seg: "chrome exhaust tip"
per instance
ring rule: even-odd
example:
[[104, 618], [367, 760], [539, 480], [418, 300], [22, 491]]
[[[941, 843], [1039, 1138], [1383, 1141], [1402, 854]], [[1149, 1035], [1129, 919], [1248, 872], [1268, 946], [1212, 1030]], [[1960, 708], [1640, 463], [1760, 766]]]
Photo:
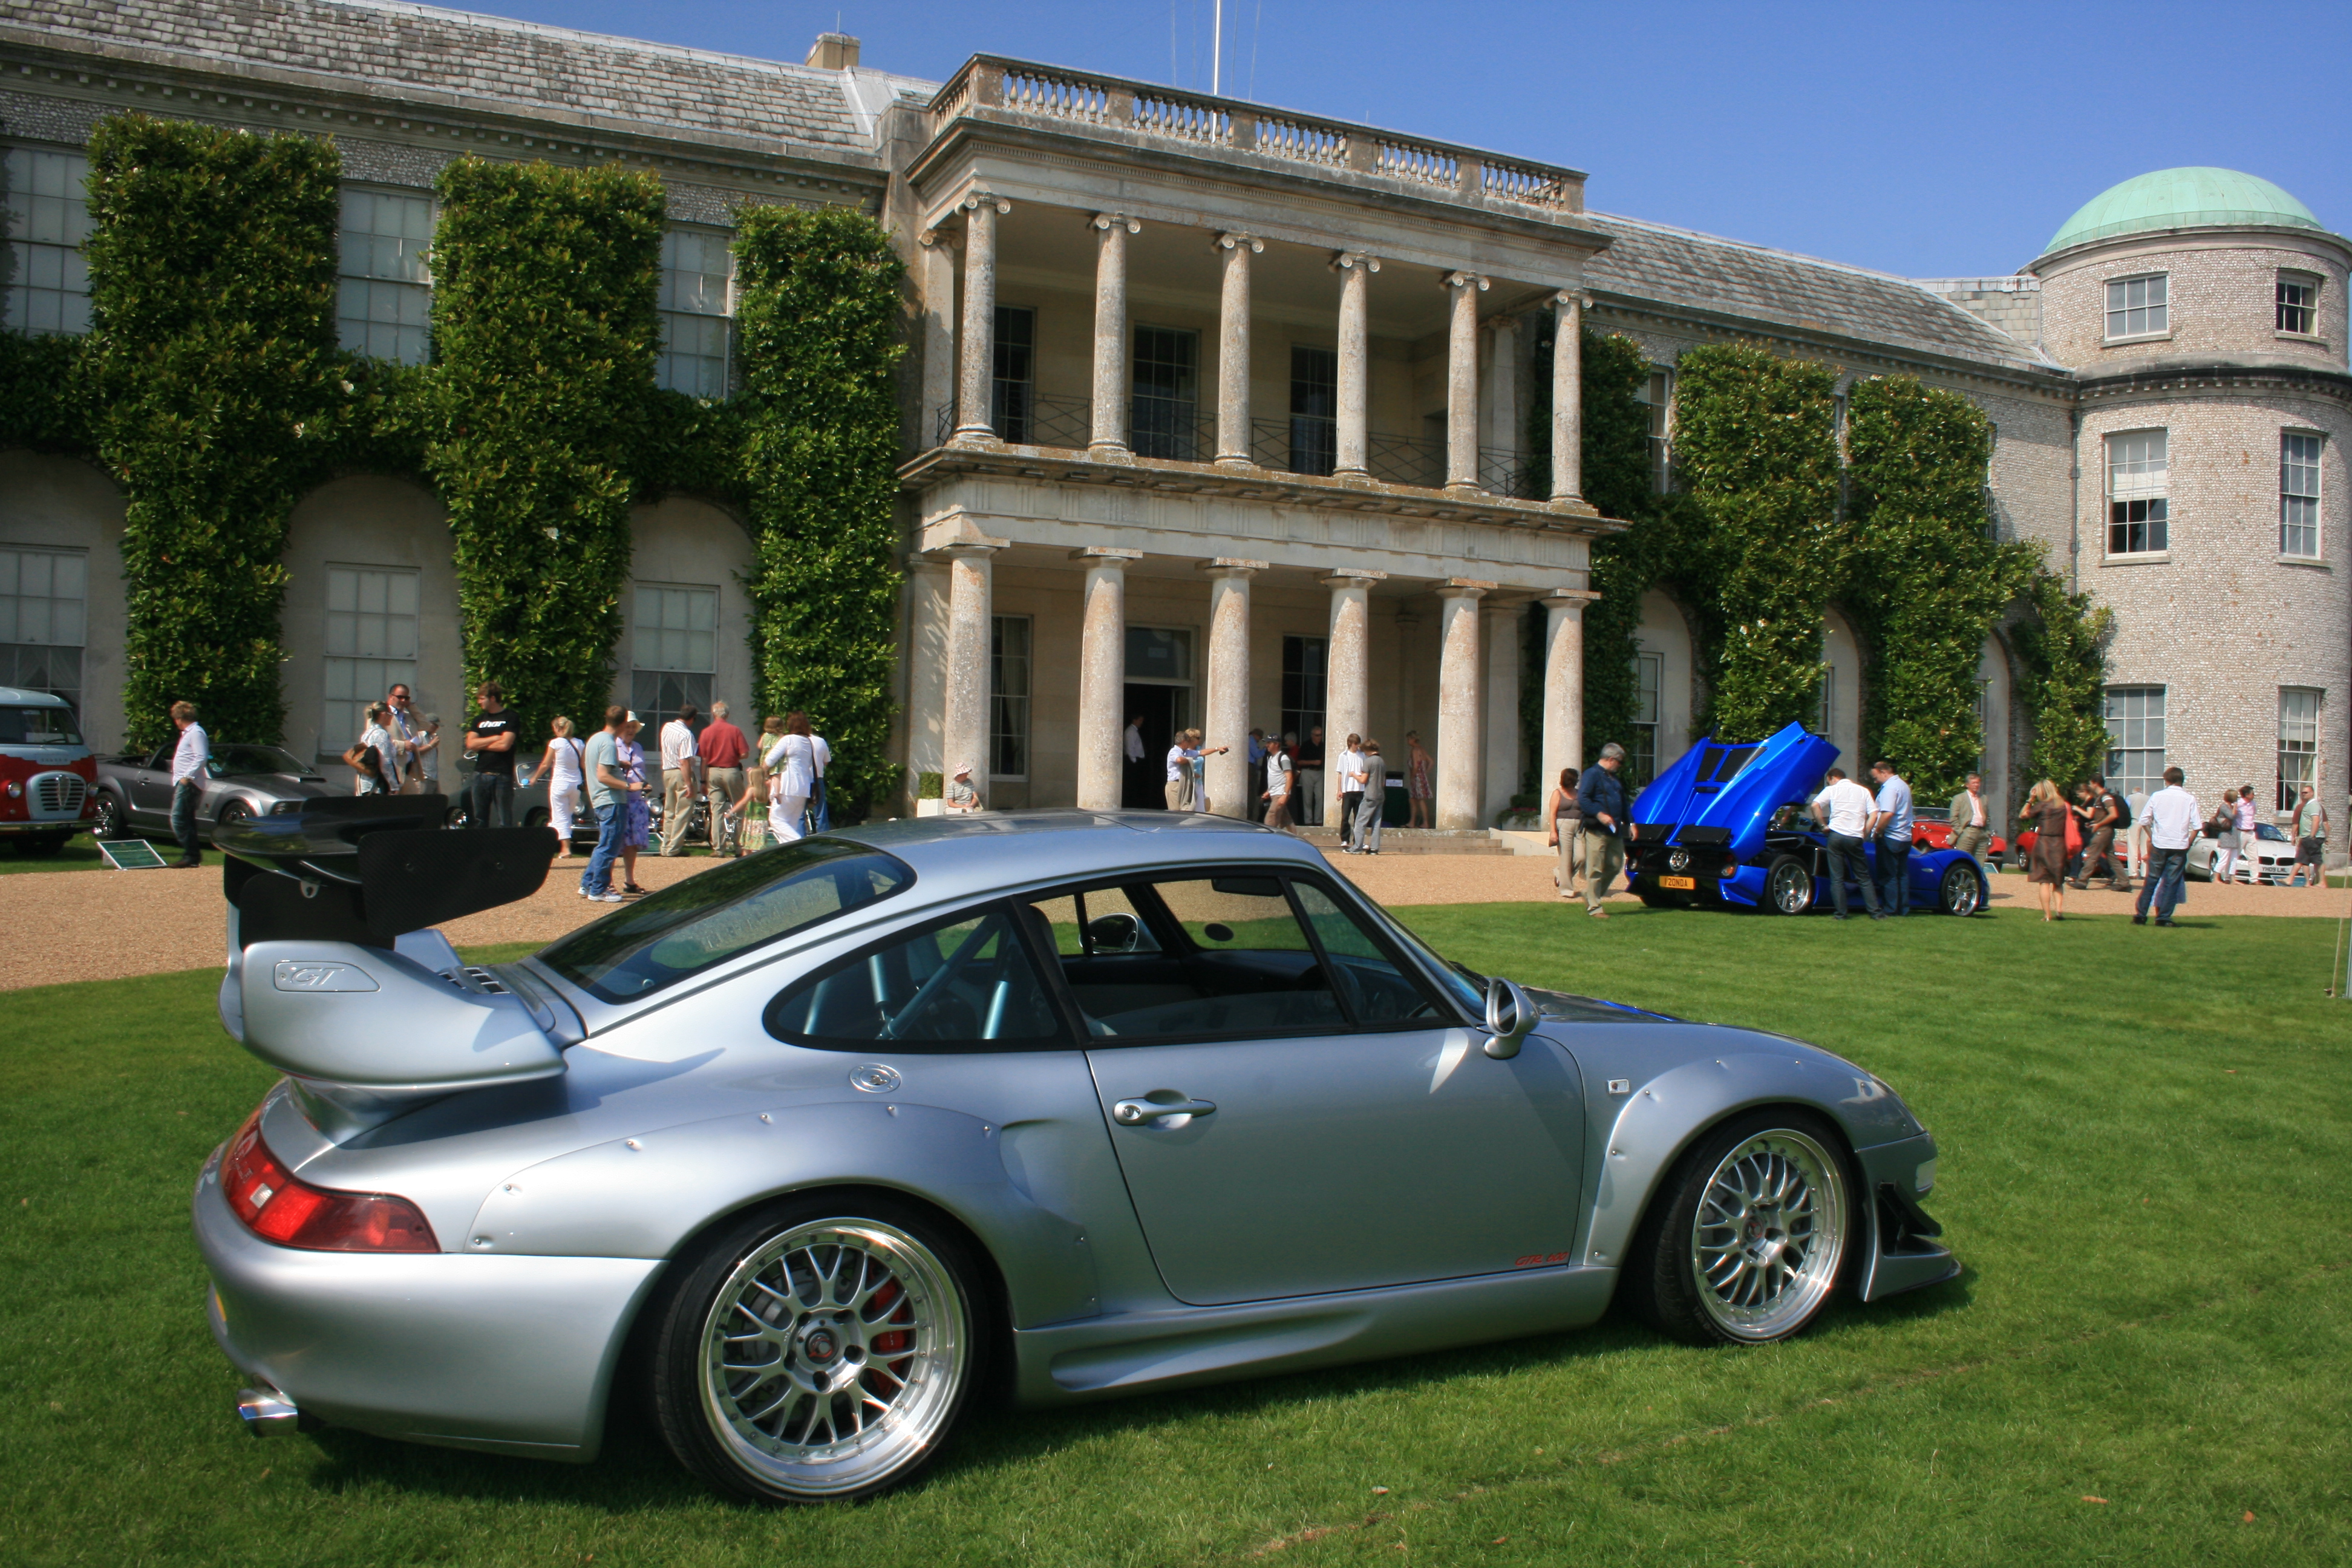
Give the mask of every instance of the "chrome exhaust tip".
[[244, 1430], [256, 1438], [293, 1432], [302, 1425], [299, 1409], [279, 1391], [266, 1386], [240, 1390], [236, 1408]]

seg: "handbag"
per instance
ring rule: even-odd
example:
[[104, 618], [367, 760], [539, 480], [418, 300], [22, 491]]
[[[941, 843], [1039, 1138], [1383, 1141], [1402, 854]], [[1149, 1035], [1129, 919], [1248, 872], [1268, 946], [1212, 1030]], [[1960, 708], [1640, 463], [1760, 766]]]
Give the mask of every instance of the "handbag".
[[2079, 820], [2075, 814], [2071, 810], [2066, 813], [2064, 840], [2066, 854], [2070, 858], [2081, 852], [2084, 847]]

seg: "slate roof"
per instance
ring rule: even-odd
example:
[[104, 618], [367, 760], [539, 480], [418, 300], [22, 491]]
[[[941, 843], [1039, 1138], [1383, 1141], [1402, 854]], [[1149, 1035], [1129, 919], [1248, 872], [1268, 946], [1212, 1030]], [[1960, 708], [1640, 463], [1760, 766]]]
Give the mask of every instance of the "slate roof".
[[1600, 293], [2009, 367], [2051, 369], [2055, 365], [1957, 305], [1900, 277], [1626, 217], [1587, 212], [1585, 221], [1611, 235], [1613, 244], [1586, 264], [1587, 288]]
[[37, 0], [6, 8], [5, 24], [68, 47], [124, 50], [286, 73], [312, 74], [408, 100], [446, 103], [454, 99], [513, 105], [526, 113], [559, 110], [599, 121], [645, 124], [862, 151], [872, 145], [847, 97], [843, 72], [615, 37], [389, 0]]

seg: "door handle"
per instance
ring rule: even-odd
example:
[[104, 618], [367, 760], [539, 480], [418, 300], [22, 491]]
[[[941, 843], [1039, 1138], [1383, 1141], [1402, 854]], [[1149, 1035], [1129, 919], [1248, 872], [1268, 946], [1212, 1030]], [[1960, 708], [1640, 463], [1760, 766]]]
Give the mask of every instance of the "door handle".
[[1146, 1100], [1124, 1100], [1114, 1103], [1113, 1118], [1122, 1125], [1139, 1126], [1164, 1117], [1213, 1114], [1217, 1108], [1213, 1103], [1203, 1100], [1187, 1100], [1171, 1103], [1162, 1103]]

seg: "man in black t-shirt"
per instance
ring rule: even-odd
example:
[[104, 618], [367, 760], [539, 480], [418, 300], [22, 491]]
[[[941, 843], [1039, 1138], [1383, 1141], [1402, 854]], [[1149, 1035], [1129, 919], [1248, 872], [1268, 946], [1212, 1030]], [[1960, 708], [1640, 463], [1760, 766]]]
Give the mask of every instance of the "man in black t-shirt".
[[512, 826], [512, 796], [516, 766], [515, 749], [519, 737], [515, 716], [504, 707], [502, 689], [494, 681], [485, 681], [478, 690], [480, 711], [464, 736], [465, 749], [476, 757], [476, 772], [467, 787], [468, 826], [491, 827], [493, 811], [499, 826]]

